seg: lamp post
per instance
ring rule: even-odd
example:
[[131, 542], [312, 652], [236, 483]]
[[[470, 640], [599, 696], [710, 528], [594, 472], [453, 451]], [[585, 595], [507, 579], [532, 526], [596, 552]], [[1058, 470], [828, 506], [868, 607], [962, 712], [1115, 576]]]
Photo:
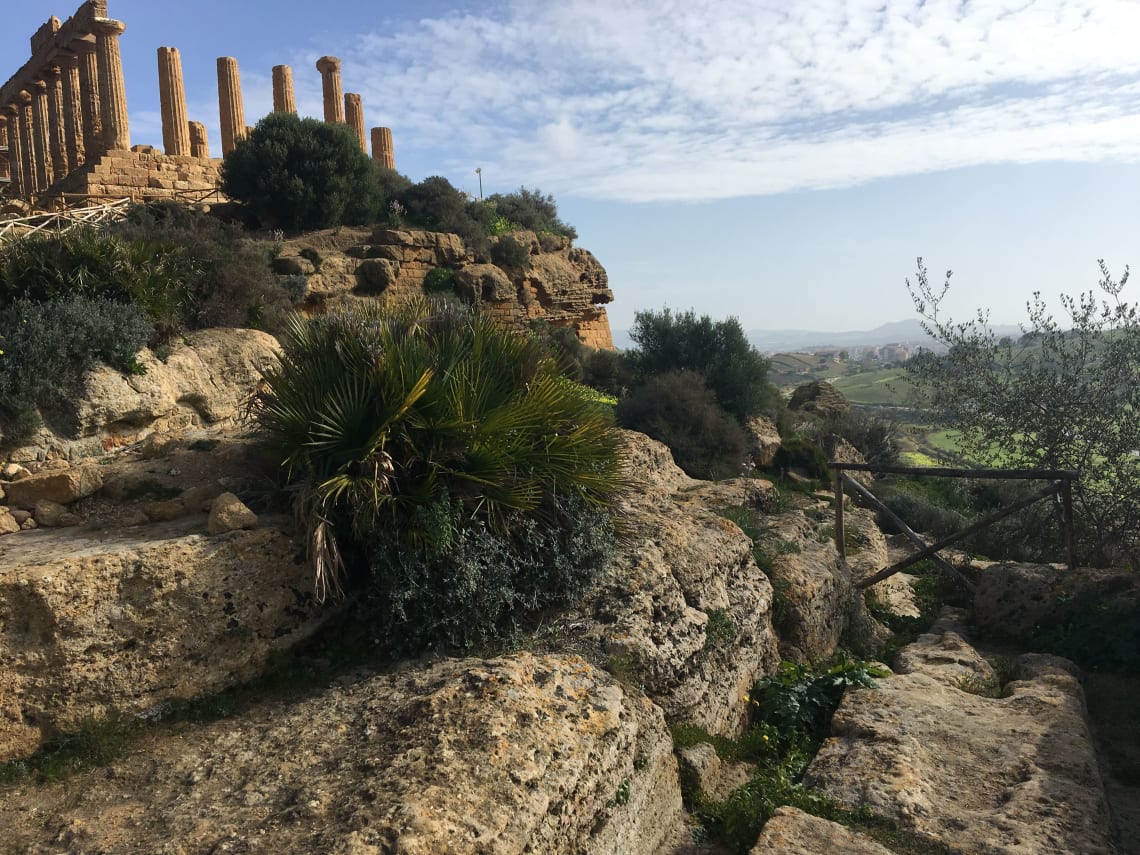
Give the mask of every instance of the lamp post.
[[482, 174], [481, 167], [477, 167], [474, 172], [478, 175], [479, 181], [479, 195], [481, 202], [483, 199]]

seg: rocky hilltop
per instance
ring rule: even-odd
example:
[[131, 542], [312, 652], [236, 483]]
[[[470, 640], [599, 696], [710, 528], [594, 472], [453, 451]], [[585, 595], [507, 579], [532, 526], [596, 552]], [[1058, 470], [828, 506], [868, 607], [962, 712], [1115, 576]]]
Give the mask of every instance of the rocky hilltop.
[[371, 230], [345, 228], [312, 233], [285, 243], [273, 267], [280, 276], [307, 276], [308, 307], [313, 312], [355, 297], [373, 297], [389, 303], [423, 293], [428, 274], [437, 269], [451, 272], [446, 290], [479, 305], [499, 321], [518, 328], [535, 319], [575, 330], [583, 343], [597, 349], [612, 349], [614, 345], [604, 305], [613, 301], [606, 271], [588, 250], [571, 246], [568, 237], [519, 230], [492, 240], [492, 257], [499, 242], [508, 239], [520, 245], [527, 261], [521, 267], [490, 263], [490, 259], [467, 249], [459, 235], [383, 226]]

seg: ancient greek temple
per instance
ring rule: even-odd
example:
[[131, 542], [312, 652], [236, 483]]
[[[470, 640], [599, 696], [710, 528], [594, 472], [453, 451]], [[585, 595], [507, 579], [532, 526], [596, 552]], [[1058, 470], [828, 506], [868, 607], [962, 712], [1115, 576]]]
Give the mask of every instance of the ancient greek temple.
[[[0, 196], [23, 205], [46, 208], [102, 200], [176, 198], [193, 201], [217, 194], [221, 160], [210, 158], [206, 125], [188, 118], [180, 50], [164, 46], [157, 49], [159, 90], [162, 122], [162, 151], [146, 145], [131, 146], [126, 95], [119, 40], [127, 25], [108, 16], [107, 0], [86, 0], [65, 23], [53, 16], [31, 37], [31, 57], [0, 89]], [[325, 121], [349, 124], [363, 151], [368, 151], [362, 98], [358, 93], [342, 93], [341, 60], [328, 55], [315, 63], [322, 79]], [[228, 154], [250, 131], [246, 124], [237, 59], [223, 56], [217, 60], [219, 116], [222, 155]], [[291, 67], [284, 65], [273, 67], [273, 111], [297, 112]], [[372, 157], [385, 166], [395, 168], [390, 128], [372, 128]]]

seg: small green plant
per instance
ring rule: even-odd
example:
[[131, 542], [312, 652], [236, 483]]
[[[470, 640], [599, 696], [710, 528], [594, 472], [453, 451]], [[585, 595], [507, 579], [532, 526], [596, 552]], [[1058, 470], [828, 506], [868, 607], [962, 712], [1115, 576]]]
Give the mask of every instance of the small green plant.
[[1004, 696], [1002, 683], [997, 673], [985, 676], [975, 673], [961, 675], [958, 679], [956, 685], [963, 692], [989, 698], [1000, 698]]
[[495, 264], [503, 268], [513, 271], [525, 271], [531, 268], [530, 250], [510, 235], [503, 235], [492, 247], [491, 257]]
[[727, 647], [736, 640], [738, 629], [728, 612], [721, 609], [711, 609], [706, 613], [708, 618], [705, 631], [706, 635], [704, 645], [705, 649], [722, 649]]
[[423, 291], [428, 294], [439, 294], [452, 293], [455, 288], [455, 269], [443, 267], [436, 267], [429, 271], [423, 282]]
[[298, 255], [312, 263], [316, 272], [320, 271], [323, 262], [323, 258], [317, 249], [310, 247], [304, 247], [299, 251]]
[[615, 806], [625, 806], [629, 801], [631, 793], [631, 779], [627, 777], [622, 780], [617, 789], [611, 804]]

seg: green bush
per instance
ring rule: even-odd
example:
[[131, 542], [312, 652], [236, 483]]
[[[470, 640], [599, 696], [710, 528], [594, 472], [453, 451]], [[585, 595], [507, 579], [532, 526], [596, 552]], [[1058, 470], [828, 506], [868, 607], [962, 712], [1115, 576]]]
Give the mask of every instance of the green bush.
[[530, 269], [531, 265], [530, 253], [528, 248], [509, 235], [505, 235], [499, 238], [491, 248], [491, 256], [494, 263], [503, 268], [514, 271], [525, 271]]
[[251, 209], [265, 227], [295, 230], [328, 228], [344, 224], [363, 224], [375, 222], [379, 215], [381, 186], [374, 163], [362, 150], [351, 128], [343, 124], [325, 122], [288, 113], [271, 113], [259, 122], [249, 136], [239, 141], [233, 151], [226, 155], [222, 167], [222, 191]]
[[0, 316], [0, 431], [6, 444], [25, 438], [39, 426], [41, 414], [59, 433], [73, 430], [74, 399], [81, 393], [83, 375], [101, 362], [126, 372], [137, 371], [136, 354], [145, 344], [152, 327], [137, 304], [120, 302], [109, 299], [76, 296], [39, 302], [21, 298], [7, 306]]
[[[463, 574], [472, 579], [486, 554], [515, 554], [514, 580], [538, 570], [525, 559], [526, 543], [506, 544], [516, 532], [527, 531], [523, 517], [563, 532], [566, 518], [557, 511], [579, 501], [604, 509], [621, 486], [620, 435], [606, 409], [593, 402], [581, 386], [563, 381], [552, 358], [536, 343], [503, 328], [480, 313], [451, 302], [414, 300], [394, 311], [367, 303], [309, 320], [296, 319], [284, 339], [280, 366], [270, 371], [254, 409], [270, 450], [300, 494], [319, 591], [336, 590], [346, 568], [346, 555], [394, 578], [375, 581], [391, 600], [385, 614], [399, 622], [402, 608], [419, 615], [427, 606], [422, 599], [404, 606], [402, 582], [438, 562], [464, 561]], [[488, 612], [471, 632], [476, 635], [502, 623], [504, 603], [540, 605], [521, 581], [518, 598], [472, 589], [468, 600], [435, 603], [446, 614], [482, 612], [478, 597], [489, 596]], [[417, 638], [457, 639], [455, 623], [443, 617], [437, 629], [422, 631], [399, 624]], [[553, 574], [558, 561], [552, 539], [543, 565]], [[551, 577], [553, 597], [569, 585]], [[542, 544], [541, 527], [526, 538]], [[464, 551], [449, 553], [461, 539]], [[490, 542], [489, 532], [506, 541]]]
[[443, 267], [437, 267], [429, 271], [424, 280], [422, 287], [425, 294], [449, 294], [455, 291], [455, 269]]
[[407, 188], [396, 199], [406, 212], [403, 216], [409, 224], [429, 230], [453, 233], [461, 237], [468, 251], [480, 257], [487, 257], [490, 250], [489, 236], [491, 229], [490, 215], [476, 202], [470, 201], [464, 193], [453, 186], [447, 179], [440, 176], [432, 176]]
[[521, 186], [518, 191], [510, 194], [493, 194], [486, 200], [486, 204], [493, 208], [498, 218], [503, 219], [522, 228], [532, 230], [537, 233], [549, 232], [574, 239], [578, 236], [575, 228], [559, 220], [556, 203], [552, 195], [543, 196], [540, 190], [531, 191]]
[[783, 440], [771, 467], [778, 472], [796, 468], [804, 470], [810, 477], [825, 484], [830, 483], [831, 473], [827, 459], [823, 451], [817, 444], [800, 435]]
[[708, 315], [698, 318], [693, 311], [674, 314], [667, 308], [660, 312], [644, 311], [635, 313], [634, 327], [629, 334], [639, 347], [627, 355], [631, 365], [642, 378], [667, 372], [687, 371], [700, 373], [721, 407], [742, 423], [749, 417], [761, 413], [775, 414], [781, 407], [778, 391], [767, 379], [769, 363], [747, 340], [737, 318], [714, 322]]
[[521, 511], [508, 512], [501, 532], [491, 528], [485, 520], [471, 518], [456, 501], [422, 509], [445, 534], [432, 544], [410, 545], [389, 541], [373, 552], [368, 593], [373, 630], [378, 640], [393, 652], [415, 652], [432, 643], [465, 648], [508, 633], [516, 628], [519, 616], [547, 607], [572, 603], [588, 591], [607, 565], [613, 549], [614, 528], [610, 513], [571, 494], [559, 502], [549, 499], [541, 509], [542, 520]]
[[702, 376], [692, 371], [679, 371], [653, 376], [618, 403], [615, 413], [623, 427], [642, 432], [668, 445], [676, 463], [692, 477], [715, 480], [740, 475], [746, 454], [746, 440], [741, 428], [730, 415], [721, 408], [712, 392], [706, 388]]
[[212, 327], [255, 327], [276, 333], [281, 330], [294, 302], [303, 297], [296, 282], [280, 282], [268, 267], [273, 245], [249, 239], [240, 227], [173, 203], [152, 203], [133, 207], [126, 221], [113, 227], [112, 236], [138, 249], [141, 260], [154, 259], [148, 264], [139, 263], [140, 274], [128, 290], [140, 301], [156, 325], [155, 342], [164, 342], [182, 331]]

